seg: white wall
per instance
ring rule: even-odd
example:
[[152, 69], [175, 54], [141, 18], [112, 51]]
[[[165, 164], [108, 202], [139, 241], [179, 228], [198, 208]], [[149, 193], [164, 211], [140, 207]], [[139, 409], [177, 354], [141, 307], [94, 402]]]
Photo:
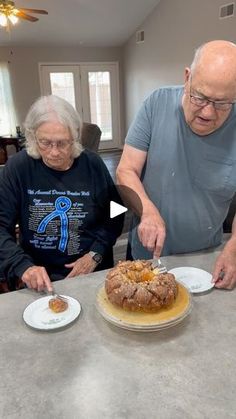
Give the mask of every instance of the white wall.
[[143, 99], [153, 90], [161, 85], [178, 84], [183, 82], [184, 67], [190, 64], [193, 56], [194, 49], [202, 43], [211, 39], [227, 39], [236, 42], [236, 16], [227, 19], [219, 20], [219, 6], [230, 2], [230, 0], [160, 0], [160, 2], [149, 17], [142, 24], [139, 29], [145, 29], [145, 43], [136, 45], [135, 33], [123, 47], [105, 48], [64, 47], [60, 48], [44, 47], [0, 47], [0, 61], [10, 61], [10, 70], [13, 87], [13, 91], [16, 108], [19, 118], [19, 124], [21, 125], [30, 106], [40, 94], [38, 67], [38, 62], [64, 62], [118, 61], [120, 69], [120, 83], [121, 133], [123, 138], [133, 118]]
[[140, 44], [136, 44], [135, 35], [132, 36], [124, 47], [124, 90], [126, 129], [127, 130], [136, 112], [144, 98], [153, 90], [163, 85], [178, 84], [183, 84], [184, 68], [191, 63], [195, 49], [204, 42], [214, 39], [224, 39], [236, 42], [236, 16], [219, 20], [219, 9], [220, 5], [228, 4], [231, 1], [219, 0], [161, 0], [153, 12], [144, 22], [139, 29], [145, 30], [145, 42]]

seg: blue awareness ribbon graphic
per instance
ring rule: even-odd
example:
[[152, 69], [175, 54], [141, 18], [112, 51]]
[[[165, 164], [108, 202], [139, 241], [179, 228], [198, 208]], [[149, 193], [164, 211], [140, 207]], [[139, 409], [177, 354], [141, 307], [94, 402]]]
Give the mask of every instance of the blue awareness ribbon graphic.
[[58, 197], [55, 202], [55, 207], [56, 209], [50, 214], [45, 217], [40, 223], [37, 230], [38, 233], [44, 233], [49, 222], [53, 219], [57, 217], [60, 217], [61, 223], [61, 236], [58, 249], [59, 248], [63, 253], [65, 251], [68, 239], [68, 219], [66, 213], [71, 207], [72, 204], [70, 199], [66, 197]]

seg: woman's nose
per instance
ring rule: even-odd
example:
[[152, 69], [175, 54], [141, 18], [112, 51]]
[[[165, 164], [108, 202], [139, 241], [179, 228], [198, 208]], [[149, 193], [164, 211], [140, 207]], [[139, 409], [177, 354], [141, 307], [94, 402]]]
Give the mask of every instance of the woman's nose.
[[60, 151], [57, 145], [55, 144], [57, 143], [52, 143], [50, 146], [50, 153], [56, 154], [60, 153]]

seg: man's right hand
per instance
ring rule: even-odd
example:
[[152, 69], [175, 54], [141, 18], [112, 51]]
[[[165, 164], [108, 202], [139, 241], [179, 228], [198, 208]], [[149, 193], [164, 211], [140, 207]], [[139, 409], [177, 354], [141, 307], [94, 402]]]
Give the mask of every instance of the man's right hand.
[[166, 230], [164, 221], [160, 215], [158, 211], [153, 209], [151, 212], [143, 214], [141, 218], [141, 221], [138, 227], [138, 235], [141, 242], [144, 247], [148, 249], [148, 251], [152, 252], [154, 257], [160, 257], [161, 253], [164, 243], [166, 234]]
[[29, 288], [36, 289], [34, 290], [40, 291], [44, 290], [46, 288], [50, 293], [53, 289], [52, 284], [45, 268], [41, 266], [33, 266], [29, 268], [23, 273], [23, 274], [21, 278], [22, 280], [27, 286]]
[[[136, 205], [139, 200], [133, 200], [131, 207], [133, 212], [137, 214], [142, 219], [138, 227], [138, 235], [142, 245], [148, 249], [149, 251], [154, 253], [154, 257], [159, 257], [161, 253], [165, 239], [166, 233], [165, 223], [156, 207], [152, 202], [146, 192], [140, 179], [147, 157], [147, 151], [143, 151], [129, 145], [125, 144], [120, 162], [117, 169], [117, 177], [118, 185], [126, 186], [135, 192], [141, 201], [142, 205], [141, 212], [140, 209], [140, 205]], [[132, 193], [130, 198], [132, 201]]]

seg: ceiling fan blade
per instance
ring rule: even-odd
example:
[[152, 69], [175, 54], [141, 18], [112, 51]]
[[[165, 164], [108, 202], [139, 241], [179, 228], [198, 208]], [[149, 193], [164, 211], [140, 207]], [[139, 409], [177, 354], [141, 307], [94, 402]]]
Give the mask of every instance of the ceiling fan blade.
[[21, 11], [26, 12], [34, 13], [39, 14], [48, 14], [48, 12], [46, 10], [36, 9], [20, 8]]
[[16, 13], [14, 14], [18, 17], [32, 22], [38, 21], [39, 19], [35, 17], [31, 16], [27, 14], [26, 14], [20, 10], [21, 11], [19, 11]]

